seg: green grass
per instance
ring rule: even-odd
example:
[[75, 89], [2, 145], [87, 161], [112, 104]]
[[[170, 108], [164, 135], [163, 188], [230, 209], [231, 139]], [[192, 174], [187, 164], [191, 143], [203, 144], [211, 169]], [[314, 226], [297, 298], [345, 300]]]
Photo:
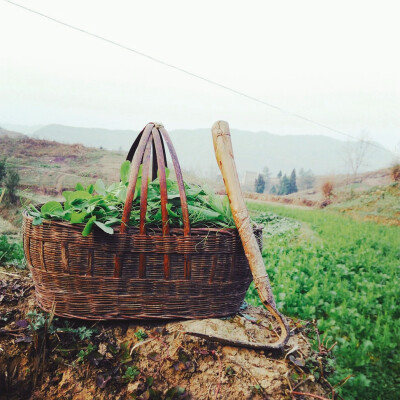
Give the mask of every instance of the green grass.
[[[400, 384], [400, 227], [379, 225], [375, 223], [357, 221], [338, 213], [319, 210], [304, 210], [252, 203], [249, 207], [253, 214], [262, 211], [272, 211], [280, 215], [301, 221], [303, 228], [270, 237], [265, 241], [263, 254], [279, 308], [287, 315], [309, 320], [317, 319], [319, 328], [330, 343], [339, 342], [333, 351], [337, 359], [337, 370], [331, 380], [334, 384], [351, 374], [355, 374], [339, 391], [346, 400], [357, 399], [399, 399]], [[258, 297], [251, 286], [247, 295], [248, 302], [258, 302]]]
[[13, 264], [16, 265], [20, 265], [24, 257], [23, 249], [22, 248], [22, 244], [18, 242], [16, 243], [10, 242], [6, 235], [0, 235], [0, 266]]

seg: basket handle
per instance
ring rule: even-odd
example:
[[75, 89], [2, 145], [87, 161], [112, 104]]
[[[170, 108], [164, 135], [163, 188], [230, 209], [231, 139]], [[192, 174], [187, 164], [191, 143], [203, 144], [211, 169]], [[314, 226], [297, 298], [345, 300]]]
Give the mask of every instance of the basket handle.
[[143, 171], [141, 205], [141, 215], [140, 222], [141, 233], [144, 233], [144, 226], [147, 203], [147, 187], [148, 169], [151, 147], [153, 148], [153, 164], [152, 168], [153, 180], [157, 175], [157, 170], [159, 173], [162, 221], [163, 236], [169, 234], [167, 202], [166, 171], [166, 155], [164, 141], [166, 142], [171, 156], [176, 177], [180, 196], [184, 231], [185, 236], [190, 235], [190, 225], [188, 207], [182, 173], [174, 147], [168, 133], [161, 124], [149, 123], [140, 133], [134, 142], [127, 156], [127, 160], [131, 160], [131, 167], [127, 192], [127, 196], [123, 212], [121, 227], [120, 232], [125, 233], [128, 224], [132, 207], [134, 193], [140, 166], [143, 162]]
[[246, 256], [248, 260], [253, 277], [255, 286], [261, 300], [264, 305], [277, 321], [281, 328], [281, 334], [279, 338], [276, 342], [266, 344], [264, 348], [270, 348], [281, 349], [287, 342], [290, 335], [289, 327], [284, 317], [277, 309], [267, 273], [259, 247], [252, 228], [250, 218], [241, 190], [235, 163], [230, 135], [229, 124], [224, 121], [218, 121], [213, 124], [212, 131], [213, 141], [216, 158], [223, 177], [225, 186], [230, 203], [232, 214], [240, 236]]
[[[121, 233], [125, 233], [126, 231], [131, 212], [134, 194], [140, 166], [142, 162], [145, 149], [150, 138], [154, 124], [150, 122], [139, 135], [137, 139], [138, 143], [133, 155], [130, 171], [129, 180], [127, 191], [127, 197], [125, 202], [120, 230]], [[134, 147], [136, 141], [135, 141], [132, 147]]]
[[[141, 138], [143, 134], [144, 128], [139, 134], [132, 145], [127, 155], [126, 160], [131, 162], [132, 164], [133, 157], [138, 147]], [[157, 178], [157, 174], [158, 168], [156, 150], [154, 146], [153, 145], [152, 172], [152, 180], [155, 180]], [[163, 155], [165, 166], [167, 166], [167, 161], [164, 143], [162, 136], [161, 135], [161, 140]]]

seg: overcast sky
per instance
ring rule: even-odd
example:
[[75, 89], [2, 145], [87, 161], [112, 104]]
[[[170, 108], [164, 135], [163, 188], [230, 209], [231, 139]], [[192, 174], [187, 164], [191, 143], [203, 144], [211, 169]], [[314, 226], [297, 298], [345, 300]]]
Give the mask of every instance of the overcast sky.
[[[356, 136], [365, 129], [372, 139], [380, 142], [392, 150], [400, 150], [400, 110], [399, 1], [373, 1], [265, 1], [187, 1], [97, 1], [15, 0], [21, 4], [73, 25], [80, 27], [283, 108]], [[235, 128], [267, 131], [277, 134], [322, 134], [342, 138], [338, 135], [236, 95], [117, 47], [72, 30], [0, 0], [0, 122], [29, 125], [58, 123], [76, 126], [139, 129], [149, 121], [161, 121], [168, 129], [210, 127], [216, 119], [225, 119]]]

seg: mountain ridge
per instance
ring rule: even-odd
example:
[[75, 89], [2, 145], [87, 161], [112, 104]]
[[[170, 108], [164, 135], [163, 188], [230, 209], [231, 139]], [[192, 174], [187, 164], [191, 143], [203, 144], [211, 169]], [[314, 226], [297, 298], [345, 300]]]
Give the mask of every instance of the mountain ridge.
[[[280, 169], [285, 173], [289, 173], [294, 168], [310, 169], [316, 174], [332, 174], [345, 172], [344, 157], [346, 150], [356, 148], [358, 142], [347, 142], [323, 135], [278, 135], [265, 131], [254, 132], [231, 128], [232, 141], [239, 173], [242, 174], [246, 171], [262, 172], [263, 168], [268, 166], [274, 176]], [[138, 131], [126, 129], [125, 130], [115, 129], [72, 127], [67, 125], [49, 124], [34, 131], [31, 136], [63, 143], [79, 143], [89, 147], [99, 147], [110, 150], [128, 150], [137, 135]], [[178, 129], [169, 131], [177, 152], [181, 164], [184, 169], [201, 176], [217, 175], [218, 171], [214, 154], [210, 129], [204, 128], [197, 129]], [[360, 172], [387, 167], [390, 162], [389, 152], [382, 146], [378, 144], [369, 147], [368, 163], [360, 168]]]

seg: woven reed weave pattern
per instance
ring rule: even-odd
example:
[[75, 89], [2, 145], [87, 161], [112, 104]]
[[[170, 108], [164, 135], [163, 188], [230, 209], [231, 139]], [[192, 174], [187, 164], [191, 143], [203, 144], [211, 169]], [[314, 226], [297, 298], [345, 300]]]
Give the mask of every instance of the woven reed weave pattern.
[[[104, 319], [189, 318], [219, 317], [233, 313], [240, 307], [252, 278], [246, 257], [236, 230], [209, 231], [202, 229], [192, 229], [190, 238], [185, 238], [181, 229], [170, 230], [174, 236], [164, 237], [160, 235], [142, 236], [135, 227], [122, 234], [116, 230], [115, 235], [108, 235], [97, 229], [88, 237], [81, 237], [82, 226], [53, 221], [37, 226], [32, 226], [32, 218], [24, 213], [23, 232], [25, 256], [34, 281], [37, 301], [43, 310], [50, 311], [55, 303], [55, 315], [95, 320]], [[117, 254], [123, 258], [122, 274], [120, 278], [113, 278], [113, 263]], [[146, 279], [139, 278], [139, 255], [142, 251], [146, 253]], [[191, 279], [183, 279], [185, 254], [191, 256]], [[163, 265], [163, 254], [170, 254], [170, 279], [165, 279]], [[260, 237], [262, 232], [259, 228], [255, 233]]]
[[[191, 228], [183, 180], [176, 154], [167, 132], [162, 126], [149, 123], [135, 141], [127, 157], [132, 162], [130, 179], [121, 226], [114, 229], [114, 235], [107, 234], [97, 228], [87, 237], [82, 236], [83, 225], [56, 221], [44, 221], [42, 225], [32, 226], [33, 218], [23, 212], [23, 240], [25, 256], [34, 281], [37, 302], [46, 312], [54, 309], [55, 315], [92, 320], [116, 319], [191, 318], [219, 317], [234, 313], [239, 309], [252, 278], [250, 270], [237, 230], [227, 229]], [[168, 220], [165, 174], [166, 159], [163, 138], [167, 144], [172, 158], [180, 193], [184, 229], [169, 227]], [[146, 228], [147, 186], [151, 152], [153, 179], [159, 176], [161, 197], [162, 228]], [[138, 228], [128, 226], [134, 191], [140, 165], [142, 165], [141, 209], [140, 224]], [[255, 231], [261, 245], [261, 229], [256, 227]]]

